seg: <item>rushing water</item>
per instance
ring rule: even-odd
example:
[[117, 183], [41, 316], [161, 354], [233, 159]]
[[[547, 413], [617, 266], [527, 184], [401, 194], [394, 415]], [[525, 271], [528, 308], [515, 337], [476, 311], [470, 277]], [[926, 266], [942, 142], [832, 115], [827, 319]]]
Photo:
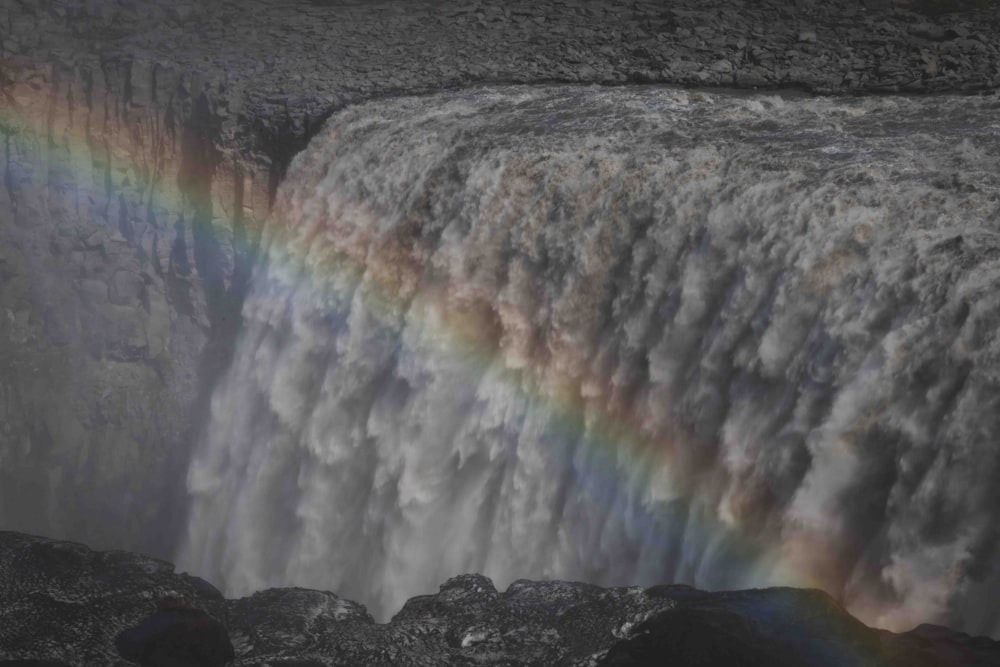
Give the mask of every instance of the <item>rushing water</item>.
[[369, 103], [340, 112], [292, 165], [267, 230], [234, 361], [212, 397], [212, 423], [188, 472], [193, 509], [180, 563], [238, 594], [277, 584], [325, 588], [364, 602], [381, 618], [458, 572], [482, 571], [502, 586], [521, 576], [569, 578], [616, 585], [677, 581], [714, 589], [786, 583], [824, 587], [868, 622], [899, 629], [940, 619], [974, 631], [1000, 634], [997, 532], [1000, 527], [1000, 309], [1000, 100], [995, 98], [827, 99], [734, 96], [661, 89], [551, 88], [475, 90]]

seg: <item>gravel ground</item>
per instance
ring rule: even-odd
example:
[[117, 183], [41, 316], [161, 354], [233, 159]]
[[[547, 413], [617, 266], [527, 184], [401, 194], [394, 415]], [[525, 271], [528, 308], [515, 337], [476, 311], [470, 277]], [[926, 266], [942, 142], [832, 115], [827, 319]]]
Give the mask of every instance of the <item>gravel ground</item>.
[[255, 151], [279, 134], [307, 135], [324, 115], [351, 102], [380, 95], [418, 92], [482, 82], [586, 82], [612, 85], [647, 82], [750, 88], [796, 87], [821, 93], [982, 91], [1000, 87], [1000, 5], [974, 12], [930, 16], [913, 10], [909, 2], [882, 0], [676, 0], [672, 2], [593, 0], [415, 0], [408, 2], [340, 0], [223, 0], [208, 3], [183, 0], [16, 0], [0, 9], [0, 44], [8, 67], [25, 58], [74, 71], [92, 71], [96, 61], [108, 79], [121, 79], [126, 97], [137, 103], [162, 101], [162, 91], [178, 85], [189, 94], [203, 93], [222, 126], [221, 144]]

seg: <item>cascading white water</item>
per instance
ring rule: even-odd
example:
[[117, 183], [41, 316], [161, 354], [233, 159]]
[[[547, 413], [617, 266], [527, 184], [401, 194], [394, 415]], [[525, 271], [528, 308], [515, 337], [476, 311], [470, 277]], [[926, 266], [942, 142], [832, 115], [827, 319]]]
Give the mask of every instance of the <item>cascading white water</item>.
[[235, 359], [212, 399], [212, 424], [188, 472], [193, 508], [180, 564], [239, 594], [278, 584], [324, 588], [364, 602], [381, 618], [454, 574], [479, 570], [504, 585], [519, 577], [576, 578], [609, 585], [681, 581], [709, 588], [785, 583], [826, 587], [866, 621], [896, 628], [941, 618], [979, 632], [1000, 633], [996, 537], [1000, 511], [1000, 347], [996, 333], [1000, 293], [1000, 103], [996, 98], [826, 99], [733, 96], [659, 89], [551, 88], [474, 90], [370, 103], [345, 110], [293, 162], [265, 235], [265, 256], [255, 274]]

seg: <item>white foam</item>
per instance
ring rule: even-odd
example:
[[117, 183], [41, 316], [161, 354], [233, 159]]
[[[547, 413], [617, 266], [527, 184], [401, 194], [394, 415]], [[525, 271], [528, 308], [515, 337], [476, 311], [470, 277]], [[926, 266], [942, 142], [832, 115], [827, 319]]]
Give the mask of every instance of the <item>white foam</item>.
[[[459, 572], [482, 571], [502, 586], [520, 577], [561, 577], [614, 585], [675, 581], [707, 586], [818, 582], [852, 602], [866, 620], [898, 627], [961, 609], [971, 557], [996, 563], [989, 529], [1000, 510], [990, 491], [998, 462], [996, 304], [1000, 275], [993, 262], [1000, 156], [987, 101], [970, 98], [838, 100], [731, 97], [681, 91], [542, 88], [470, 91], [367, 104], [339, 113], [290, 168], [269, 227], [290, 229], [291, 241], [268, 232], [267, 263], [256, 272], [233, 365], [213, 396], [213, 424], [188, 472], [193, 508], [181, 563], [238, 595], [260, 587], [292, 584], [330, 590], [363, 601], [380, 618]], [[948, 125], [957, 107], [966, 115], [960, 139]], [[982, 119], [984, 131], [969, 131], [970, 116]]]

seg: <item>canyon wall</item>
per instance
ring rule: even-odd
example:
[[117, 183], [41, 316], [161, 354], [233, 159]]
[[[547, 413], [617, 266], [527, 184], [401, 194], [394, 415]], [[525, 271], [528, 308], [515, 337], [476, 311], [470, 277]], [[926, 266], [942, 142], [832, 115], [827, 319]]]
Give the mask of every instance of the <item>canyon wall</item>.
[[80, 57], [70, 64], [7, 60], [4, 64], [4, 107], [0, 118], [4, 185], [0, 198], [4, 216], [0, 231], [0, 329], [2, 333], [0, 391], [0, 519], [6, 526], [90, 539], [96, 543], [170, 552], [172, 525], [181, 511], [175, 480], [183, 474], [206, 380], [225, 360], [224, 342], [233, 335], [261, 220], [267, 215], [271, 180], [266, 163], [249, 165], [223, 152], [217, 142], [220, 119], [213, 102], [213, 93], [185, 75], [148, 63], [109, 61]]

